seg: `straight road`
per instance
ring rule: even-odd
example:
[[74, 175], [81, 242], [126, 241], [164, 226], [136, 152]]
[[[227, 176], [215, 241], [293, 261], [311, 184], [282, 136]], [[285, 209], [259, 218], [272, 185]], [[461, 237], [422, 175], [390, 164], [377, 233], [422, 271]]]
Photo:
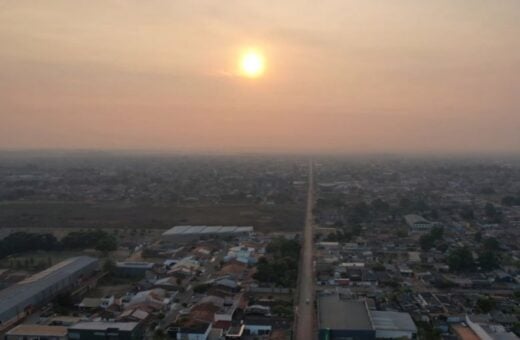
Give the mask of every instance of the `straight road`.
[[296, 320], [295, 335], [294, 339], [303, 340], [315, 340], [314, 324], [315, 320], [314, 300], [315, 290], [314, 282], [315, 282], [313, 265], [314, 243], [314, 220], [313, 216], [314, 200], [314, 181], [313, 164], [309, 162], [308, 188], [307, 203], [302, 250], [299, 270], [298, 291], [299, 295], [296, 310]]

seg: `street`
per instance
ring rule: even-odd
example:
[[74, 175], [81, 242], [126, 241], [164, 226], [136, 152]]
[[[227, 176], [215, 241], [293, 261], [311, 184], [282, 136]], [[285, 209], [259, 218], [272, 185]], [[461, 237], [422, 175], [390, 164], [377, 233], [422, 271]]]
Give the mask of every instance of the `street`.
[[314, 182], [313, 165], [310, 161], [309, 166], [308, 192], [304, 231], [303, 234], [303, 241], [300, 265], [300, 269], [298, 284], [298, 303], [296, 309], [296, 316], [295, 321], [296, 323], [294, 339], [303, 340], [308, 339], [310, 340], [315, 338], [314, 325], [314, 295], [315, 291], [314, 287], [313, 252], [313, 223], [314, 191]]

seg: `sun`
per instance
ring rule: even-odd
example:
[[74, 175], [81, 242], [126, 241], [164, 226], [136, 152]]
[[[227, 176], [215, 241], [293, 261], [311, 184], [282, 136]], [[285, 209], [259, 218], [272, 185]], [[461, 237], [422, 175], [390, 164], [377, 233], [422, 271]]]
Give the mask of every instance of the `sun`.
[[253, 50], [249, 50], [242, 55], [240, 62], [240, 66], [242, 74], [246, 76], [251, 78], [255, 78], [261, 76], [264, 72], [265, 68], [265, 64], [263, 55], [259, 52]]

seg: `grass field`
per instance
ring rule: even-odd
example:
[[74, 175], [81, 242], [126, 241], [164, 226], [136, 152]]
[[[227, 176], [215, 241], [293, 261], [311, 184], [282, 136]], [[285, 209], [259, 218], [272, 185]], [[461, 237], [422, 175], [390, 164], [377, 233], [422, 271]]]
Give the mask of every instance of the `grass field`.
[[299, 231], [303, 224], [304, 207], [293, 205], [233, 205], [229, 204], [213, 205], [177, 205], [116, 202], [87, 203], [79, 202], [60, 202], [17, 201], [13, 202], [0, 202], [0, 228], [121, 228], [140, 229], [144, 228], [159, 229], [165, 229], [179, 224], [202, 225], [253, 225], [257, 231]]

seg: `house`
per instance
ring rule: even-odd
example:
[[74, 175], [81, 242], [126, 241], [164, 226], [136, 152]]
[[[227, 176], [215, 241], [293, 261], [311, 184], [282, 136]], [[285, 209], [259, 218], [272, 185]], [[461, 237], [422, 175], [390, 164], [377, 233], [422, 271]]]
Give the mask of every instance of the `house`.
[[271, 314], [271, 310], [269, 306], [260, 305], [258, 304], [254, 304], [256, 305], [251, 305], [246, 308], [245, 307], [244, 313], [247, 315], [259, 315], [268, 316]]
[[236, 293], [240, 291], [241, 288], [235, 280], [227, 278], [221, 278], [223, 279], [219, 279], [214, 282], [213, 287], [218, 290], [226, 292], [230, 294]]
[[125, 305], [125, 309], [132, 307], [134, 308], [142, 306], [143, 307], [147, 307], [156, 310], [162, 310], [169, 303], [169, 299], [166, 298], [164, 289], [157, 288], [151, 290], [143, 291], [139, 292], [131, 298], [131, 300]]
[[92, 311], [101, 308], [102, 300], [101, 298], [85, 298], [77, 305], [81, 310], [90, 311]]
[[250, 247], [239, 246], [235, 247], [231, 247], [228, 253], [224, 258], [224, 261], [227, 262], [234, 260], [246, 264], [253, 264], [257, 262], [257, 260], [255, 256], [254, 257], [255, 252], [255, 248]]
[[242, 339], [242, 337], [244, 334], [245, 329], [245, 325], [243, 324], [238, 324], [240, 325], [236, 325], [229, 327], [225, 335], [225, 339]]
[[122, 322], [143, 322], [147, 320], [151, 314], [146, 311], [146, 310], [139, 308], [132, 308], [125, 310], [117, 319], [117, 321]]
[[200, 266], [200, 263], [191, 256], [182, 259], [178, 261], [172, 267], [168, 274], [170, 274], [177, 271], [181, 271], [185, 272], [189, 274], [194, 273], [199, 270]]
[[168, 328], [167, 332], [170, 338], [181, 340], [207, 340], [212, 329], [212, 324], [204, 322], [196, 322], [191, 324], [183, 326], [177, 327], [172, 327]]
[[273, 331], [273, 326], [270, 318], [260, 317], [256, 317], [248, 316], [244, 318], [244, 334], [247, 335], [257, 336], [268, 335]]

